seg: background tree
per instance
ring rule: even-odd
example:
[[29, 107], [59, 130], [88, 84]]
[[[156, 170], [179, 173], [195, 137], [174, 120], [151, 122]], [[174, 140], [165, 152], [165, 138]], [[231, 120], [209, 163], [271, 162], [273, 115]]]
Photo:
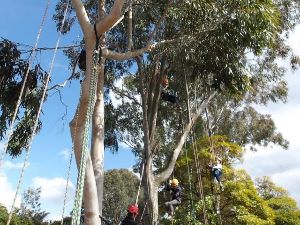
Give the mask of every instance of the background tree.
[[288, 196], [288, 192], [284, 189], [277, 186], [267, 177], [262, 177], [264, 178], [258, 178], [256, 181], [256, 185], [259, 192], [262, 198], [266, 200], [267, 204], [275, 211], [275, 224], [278, 225], [283, 225], [288, 224], [295, 225], [300, 223], [300, 211], [295, 200]]
[[[285, 190], [277, 186], [266, 177], [257, 180], [255, 185], [248, 174], [242, 170], [236, 170], [233, 166], [238, 160], [242, 160], [243, 149], [239, 146], [233, 143], [228, 142], [228, 138], [224, 136], [212, 136], [212, 139], [214, 151], [212, 151], [211, 144], [208, 137], [203, 138], [187, 148], [187, 154], [183, 154], [178, 161], [174, 176], [179, 179], [184, 190], [183, 195], [183, 203], [177, 208], [173, 224], [180, 224], [189, 222], [193, 224], [205, 224], [205, 217], [208, 224], [219, 224], [218, 219], [219, 215], [221, 216], [222, 224], [297, 224], [299, 217], [299, 211], [294, 200], [289, 196]], [[215, 156], [223, 158], [223, 179], [224, 191], [219, 191], [215, 182], [213, 182], [210, 169], [207, 166]], [[160, 204], [162, 211], [165, 210], [163, 203], [165, 200], [164, 193], [160, 193]], [[217, 200], [219, 204], [220, 215], [217, 212]], [[165, 220], [164, 224], [171, 224], [171, 221]], [[197, 169], [197, 162], [200, 169], [200, 175]], [[199, 186], [199, 175], [200, 177], [201, 186]]]
[[[44, 86], [44, 79], [47, 73], [42, 68], [38, 62], [30, 66], [26, 55], [22, 54], [17, 44], [2, 38], [0, 42], [0, 140], [6, 140], [7, 131], [11, 124], [16, 106], [27, 70], [28, 70], [28, 76], [21, 102], [17, 115], [15, 128], [7, 147], [7, 151], [11, 156], [15, 157], [21, 154], [22, 150], [26, 148], [33, 128], [39, 106], [43, 88]], [[41, 129], [42, 124], [39, 120], [37, 132]]]
[[34, 225], [38, 225], [42, 224], [44, 220], [47, 216], [50, 213], [41, 210], [40, 196], [41, 192], [41, 188], [40, 187], [35, 189], [31, 188], [28, 189], [23, 192], [22, 196], [20, 209], [18, 211], [18, 215], [21, 217], [27, 218], [32, 221]]
[[[42, 223], [34, 223], [34, 221], [32, 219], [22, 215], [19, 215], [19, 209], [17, 208], [15, 208], [14, 213], [13, 211], [12, 218], [10, 224], [13, 225], [37, 225], [35, 224], [41, 225], [45, 225]], [[0, 206], [0, 224], [5, 224], [7, 223], [7, 219], [9, 215], [7, 210], [5, 206], [1, 205]]]
[[109, 218], [113, 220], [114, 224], [118, 224], [125, 215], [127, 211], [126, 211], [129, 204], [135, 203], [139, 184], [139, 178], [127, 169], [115, 169], [111, 170], [105, 172], [104, 183], [103, 209], [103, 215], [105, 218]]

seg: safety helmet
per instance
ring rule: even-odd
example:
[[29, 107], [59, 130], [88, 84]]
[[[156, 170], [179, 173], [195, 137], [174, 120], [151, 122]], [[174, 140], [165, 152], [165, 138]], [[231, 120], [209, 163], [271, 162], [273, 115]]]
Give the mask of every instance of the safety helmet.
[[178, 180], [174, 178], [174, 179], [171, 180], [171, 186], [178, 186], [179, 182]]
[[165, 76], [162, 80], [162, 85], [164, 88], [168, 86], [169, 84], [168, 78], [166, 77]]
[[138, 214], [139, 208], [138, 210], [138, 205], [136, 204], [132, 204], [128, 206], [127, 211], [130, 213], [134, 214]]

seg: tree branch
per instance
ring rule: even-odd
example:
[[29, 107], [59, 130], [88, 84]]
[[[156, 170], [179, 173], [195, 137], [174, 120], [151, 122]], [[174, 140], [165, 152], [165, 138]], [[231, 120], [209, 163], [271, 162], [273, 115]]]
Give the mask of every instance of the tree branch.
[[98, 35], [100, 35], [104, 33], [113, 27], [119, 19], [120, 18], [121, 10], [123, 6], [124, 2], [124, 0], [115, 0], [115, 2], [108, 16], [104, 17], [104, 19], [97, 22], [96, 27]]
[[170, 5], [172, 4], [172, 0], [169, 0], [169, 1], [166, 8], [165, 9], [164, 13], [162, 15], [159, 19], [154, 29], [150, 35], [149, 37], [148, 44], [150, 44], [160, 25], [164, 18], [166, 17], [167, 13], [168, 10]]
[[216, 94], [216, 92], [214, 92], [205, 100], [204, 100], [200, 106], [192, 116], [190, 122], [187, 124], [186, 125], [182, 135], [181, 136], [173, 152], [171, 159], [167, 168], [155, 177], [155, 179], [157, 183], [161, 183], [170, 177], [174, 168], [176, 161], [182, 149], [183, 145], [185, 142], [188, 134], [195, 123], [201, 114], [203, 110], [207, 107], [208, 104], [211, 100]]
[[127, 42], [128, 46], [128, 51], [132, 51], [131, 50], [133, 46], [133, 30], [132, 15], [132, 0], [129, 0], [129, 4], [128, 19], [128, 44]]
[[58, 87], [63, 88], [67, 83], [69, 81], [72, 79], [75, 73], [76, 67], [78, 63], [79, 57], [79, 55], [76, 60], [76, 61], [73, 66], [71, 75], [62, 83], [61, 84], [57, 84], [49, 88], [47, 91], [49, 91], [53, 89], [57, 89]]
[[81, 0], [72, 0], [73, 7], [75, 8], [76, 14], [81, 27], [84, 34], [85, 37], [92, 29], [93, 29], [89, 19], [85, 8]]
[[110, 89], [121, 97], [122, 97], [124, 96], [133, 101], [138, 105], [141, 106], [140, 102], [138, 102], [138, 100], [132, 96], [131, 96], [127, 93], [126, 93], [123, 91], [122, 91], [116, 87], [112, 86], [110, 86]]

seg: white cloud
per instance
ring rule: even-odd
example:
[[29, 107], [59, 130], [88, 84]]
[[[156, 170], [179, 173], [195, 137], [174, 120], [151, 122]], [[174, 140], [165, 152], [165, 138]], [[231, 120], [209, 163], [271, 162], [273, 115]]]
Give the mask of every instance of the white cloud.
[[[11, 183], [10, 184], [5, 174], [4, 173], [0, 173], [0, 203], [4, 205], [6, 208], [10, 210], [15, 194], [15, 190], [13, 190]], [[16, 199], [16, 201], [15, 206], [18, 207], [20, 206], [21, 200], [20, 196], [18, 195]]]
[[126, 143], [122, 142], [118, 142], [119, 147], [123, 148], [124, 149], [130, 149], [130, 148]]
[[[23, 167], [23, 163], [13, 163], [10, 161], [4, 161], [2, 165], [1, 165], [3, 169], [21, 169]], [[25, 166], [26, 169], [30, 164], [28, 161]]]
[[[278, 131], [282, 133], [284, 138], [290, 142], [289, 150], [283, 150], [279, 147], [269, 148], [260, 148], [258, 152], [246, 152], [244, 162], [241, 166], [247, 170], [253, 178], [264, 176], [269, 176], [278, 185], [288, 190], [290, 194], [297, 202], [300, 207], [300, 166], [299, 162], [300, 156], [300, 141], [299, 136], [300, 118], [299, 120], [300, 112], [300, 91], [299, 87], [300, 83], [299, 70], [294, 74], [289, 74], [285, 77], [288, 83], [289, 91], [288, 101], [287, 104], [271, 104], [266, 107], [257, 107], [259, 112], [264, 113], [271, 114], [273, 119], [275, 122]], [[289, 43], [297, 55], [300, 55], [300, 47], [299, 43], [300, 31], [300, 26], [297, 26], [294, 33], [290, 36]]]
[[[64, 197], [66, 184], [67, 182], [68, 181], [63, 178], [58, 177], [56, 178], [50, 179], [42, 177], [35, 177], [33, 180], [33, 186], [36, 187], [41, 187], [41, 200], [44, 201], [48, 201], [52, 203], [61, 204], [62, 205]], [[69, 192], [74, 193], [75, 188], [71, 181], [70, 183], [69, 181]]]
[[297, 26], [296, 27], [294, 31], [290, 37], [288, 41], [288, 42], [293, 49], [296, 54], [300, 55], [300, 47], [299, 43], [300, 31], [300, 27], [299, 25]]
[[[67, 180], [60, 177], [58, 177], [51, 179], [43, 177], [35, 177], [33, 180], [33, 186], [36, 188], [41, 186], [41, 196], [40, 200], [43, 210], [50, 213], [46, 220], [60, 220], [62, 216], [62, 211], [64, 204], [65, 191]], [[72, 182], [69, 182], [68, 190], [67, 195], [65, 208], [65, 216], [69, 215], [69, 214], [72, 209], [73, 205], [73, 201], [75, 194], [75, 188]]]
[[59, 151], [59, 155], [63, 156], [63, 159], [66, 160], [70, 159], [71, 150], [69, 149], [63, 149], [60, 153]]
[[293, 197], [297, 202], [299, 207], [300, 205], [300, 181], [299, 183], [300, 177], [300, 168], [296, 168], [285, 172], [273, 174], [271, 177], [274, 182], [280, 186], [283, 187], [288, 190], [292, 198]]

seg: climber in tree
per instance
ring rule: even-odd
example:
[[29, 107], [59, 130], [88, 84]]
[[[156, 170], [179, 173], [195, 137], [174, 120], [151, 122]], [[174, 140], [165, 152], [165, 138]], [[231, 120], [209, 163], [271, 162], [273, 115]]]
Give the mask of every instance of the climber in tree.
[[162, 189], [170, 192], [170, 201], [166, 202], [165, 201], [165, 205], [168, 209], [168, 213], [166, 213], [165, 218], [170, 218], [174, 215], [175, 207], [181, 204], [181, 195], [182, 189], [179, 185], [179, 181], [176, 179], [172, 179], [166, 184], [164, 189]]
[[139, 208], [138, 210], [138, 205], [136, 204], [132, 204], [128, 206], [127, 211], [127, 215], [123, 221], [122, 221], [121, 225], [137, 225], [137, 222], [136, 224], [135, 219], [138, 214]]
[[223, 188], [223, 186], [221, 181], [222, 173], [222, 162], [221, 158], [218, 157], [216, 161], [216, 164], [214, 165], [209, 164], [210, 170], [211, 168], [213, 178], [217, 181], [221, 188], [222, 190]]
[[167, 101], [172, 103], [176, 105], [176, 107], [180, 108], [179, 103], [179, 99], [176, 95], [168, 93], [166, 90], [168, 89], [169, 85], [169, 81], [166, 75], [165, 77], [163, 77], [161, 85], [162, 87], [161, 95], [161, 99], [164, 101]]
[[86, 69], [86, 50], [84, 49], [83, 48], [80, 54], [79, 53], [78, 62], [78, 66], [80, 70], [85, 71]]

